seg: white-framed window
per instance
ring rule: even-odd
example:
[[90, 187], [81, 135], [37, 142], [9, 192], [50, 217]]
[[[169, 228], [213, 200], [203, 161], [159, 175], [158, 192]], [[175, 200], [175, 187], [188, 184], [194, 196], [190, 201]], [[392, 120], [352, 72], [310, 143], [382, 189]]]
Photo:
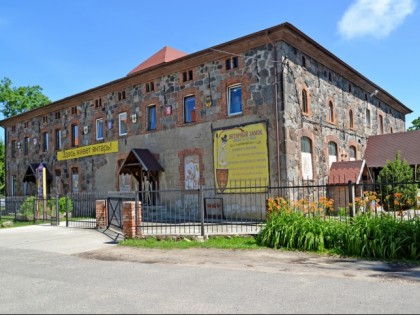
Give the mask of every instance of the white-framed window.
[[329, 157], [329, 167], [331, 167], [332, 163], [337, 161], [338, 160], [337, 156], [338, 156], [337, 144], [335, 142], [331, 141], [328, 143]]
[[103, 118], [99, 118], [97, 119], [96, 120], [96, 140], [103, 140], [104, 138], [104, 120]]
[[122, 136], [127, 134], [127, 112], [121, 112], [123, 113], [119, 113], [119, 135]]
[[366, 123], [367, 127], [371, 128], [369, 127], [371, 127], [371, 114], [369, 109], [366, 109]]
[[62, 148], [62, 133], [61, 129], [56, 129], [55, 132], [55, 149], [57, 150], [61, 150]]
[[302, 174], [303, 180], [312, 180], [313, 178], [312, 154], [312, 142], [310, 138], [306, 137], [302, 137], [301, 140], [301, 162]]
[[43, 151], [46, 152], [48, 151], [48, 138], [49, 140], [48, 132], [44, 132], [43, 135]]
[[156, 107], [155, 105], [151, 105], [147, 107], [147, 130], [156, 130], [156, 123], [157, 119], [156, 114]]
[[13, 175], [11, 178], [11, 194], [12, 196], [16, 196], [16, 176]]
[[228, 115], [236, 115], [242, 113], [242, 96], [241, 85], [236, 85], [228, 87]]
[[184, 122], [187, 123], [193, 122], [196, 121], [195, 101], [195, 96], [193, 95], [191, 95], [184, 98]]
[[349, 149], [349, 160], [351, 161], [355, 161], [357, 158], [357, 154], [356, 147], [354, 146], [350, 146]]

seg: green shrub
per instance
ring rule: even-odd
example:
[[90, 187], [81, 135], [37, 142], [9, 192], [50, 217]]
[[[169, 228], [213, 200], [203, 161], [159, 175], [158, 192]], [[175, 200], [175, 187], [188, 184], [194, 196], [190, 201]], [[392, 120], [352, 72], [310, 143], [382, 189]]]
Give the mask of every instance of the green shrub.
[[35, 216], [34, 215], [34, 209], [36, 208], [35, 204], [36, 200], [36, 197], [34, 196], [28, 196], [21, 205], [19, 211], [22, 216], [31, 217]]
[[[61, 196], [58, 201], [59, 205], [59, 212], [62, 214], [66, 213], [66, 207], [67, 207], [70, 213], [73, 209], [73, 205], [72, 200], [71, 198], [66, 196]], [[56, 198], [52, 198], [48, 200], [48, 207], [54, 210], [55, 212], [56, 206]], [[67, 205], [66, 203], [67, 201]]]

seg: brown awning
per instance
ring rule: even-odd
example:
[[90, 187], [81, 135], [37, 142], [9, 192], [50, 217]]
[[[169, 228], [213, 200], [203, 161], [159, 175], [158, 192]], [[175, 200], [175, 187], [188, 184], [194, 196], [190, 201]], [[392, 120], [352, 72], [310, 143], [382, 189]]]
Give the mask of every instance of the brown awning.
[[[38, 163], [30, 163], [28, 167], [24, 177], [23, 178], [23, 182], [36, 182], [36, 171], [40, 164]], [[46, 177], [47, 181], [51, 181], [52, 179], [51, 173], [49, 172], [48, 168], [45, 163], [42, 163], [42, 164], [46, 169]]]
[[160, 171], [164, 171], [163, 167], [159, 163], [153, 155], [148, 149], [135, 149], [133, 148], [130, 152], [121, 166], [118, 174], [135, 174], [135, 170], [152, 171], [156, 172]]

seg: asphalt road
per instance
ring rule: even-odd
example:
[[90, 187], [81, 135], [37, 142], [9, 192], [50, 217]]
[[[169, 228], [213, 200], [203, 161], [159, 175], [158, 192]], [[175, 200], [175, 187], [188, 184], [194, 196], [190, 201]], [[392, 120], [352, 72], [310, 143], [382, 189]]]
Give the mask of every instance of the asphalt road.
[[114, 241], [116, 235], [93, 230], [42, 225], [0, 230], [0, 313], [15, 314], [53, 313], [57, 314], [106, 313], [120, 314], [125, 313], [210, 313], [215, 314], [248, 313], [320, 313], [351, 314], [406, 313], [418, 314], [420, 310], [420, 266], [396, 265], [372, 261], [336, 258], [304, 253], [269, 250], [214, 250], [200, 249], [178, 250], [151, 250], [117, 246]]

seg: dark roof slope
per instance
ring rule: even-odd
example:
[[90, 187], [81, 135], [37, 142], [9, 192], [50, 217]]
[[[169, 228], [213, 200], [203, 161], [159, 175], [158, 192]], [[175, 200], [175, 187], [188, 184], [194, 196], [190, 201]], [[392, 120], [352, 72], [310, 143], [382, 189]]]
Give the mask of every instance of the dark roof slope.
[[347, 161], [333, 162], [330, 168], [330, 171], [328, 179], [328, 184], [347, 184], [350, 180], [354, 183], [359, 183], [363, 169], [365, 166], [365, 160], [359, 160], [357, 161]]
[[364, 158], [368, 167], [381, 167], [385, 166], [387, 161], [394, 161], [398, 150], [400, 151], [402, 159], [407, 161], [411, 165], [420, 165], [420, 130], [416, 131], [412, 131], [389, 134], [370, 136], [367, 142]]

